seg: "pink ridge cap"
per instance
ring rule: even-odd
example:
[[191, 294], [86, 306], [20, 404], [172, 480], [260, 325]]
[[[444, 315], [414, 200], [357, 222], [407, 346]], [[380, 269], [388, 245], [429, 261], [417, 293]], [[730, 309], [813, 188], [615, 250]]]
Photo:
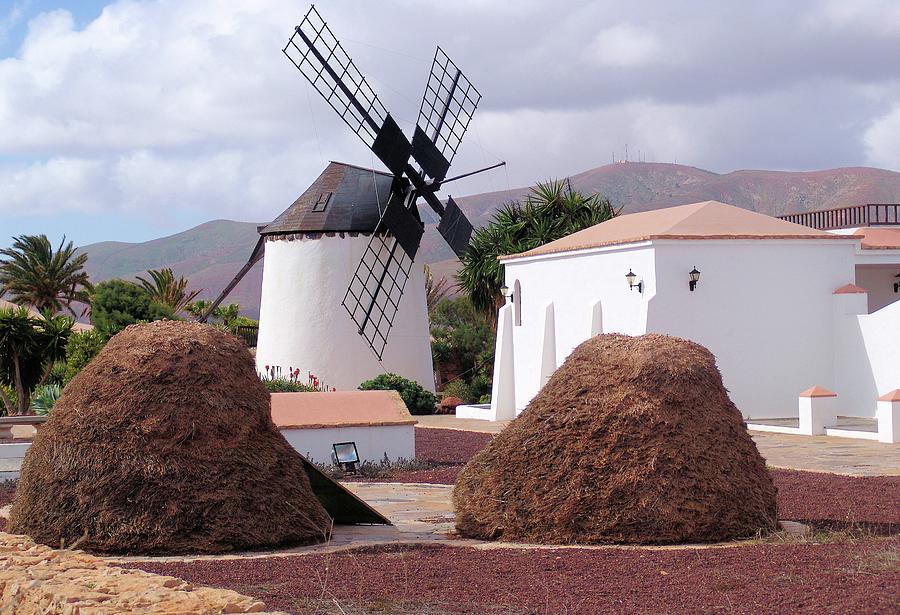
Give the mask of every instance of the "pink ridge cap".
[[887, 393], [878, 398], [878, 401], [900, 402], [900, 389], [895, 389]]
[[853, 284], [847, 284], [840, 287], [833, 292], [833, 294], [863, 294], [867, 293], [867, 290], [863, 288]]
[[837, 397], [837, 394], [819, 385], [816, 385], [806, 390], [805, 390], [799, 394], [799, 397], [817, 398], [822, 397]]

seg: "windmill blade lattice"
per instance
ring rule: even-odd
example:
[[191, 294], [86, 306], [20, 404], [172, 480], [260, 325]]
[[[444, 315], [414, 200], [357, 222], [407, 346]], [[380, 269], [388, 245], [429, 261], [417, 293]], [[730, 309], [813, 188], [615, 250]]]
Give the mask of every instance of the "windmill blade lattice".
[[311, 7], [283, 49], [284, 53], [348, 126], [371, 148], [388, 115], [387, 111], [376, 94], [315, 8]]
[[480, 101], [482, 95], [441, 48], [437, 47], [430, 74], [420, 108], [417, 124], [434, 144], [450, 165]]
[[414, 260], [403, 250], [392, 236], [380, 231], [373, 234], [351, 281], [342, 303], [357, 326], [359, 334], [365, 339], [378, 358], [382, 359], [388, 336], [396, 316]]

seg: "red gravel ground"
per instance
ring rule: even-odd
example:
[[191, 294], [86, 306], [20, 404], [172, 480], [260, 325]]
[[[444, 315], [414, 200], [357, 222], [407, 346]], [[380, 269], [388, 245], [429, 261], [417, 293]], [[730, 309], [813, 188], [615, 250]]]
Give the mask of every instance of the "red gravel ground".
[[134, 564], [143, 570], [177, 576], [191, 582], [227, 587], [263, 600], [270, 607], [298, 613], [365, 612], [392, 613], [640, 613], [879, 613], [896, 612], [900, 581], [897, 562], [900, 551], [900, 538], [825, 544], [768, 544], [744, 547], [677, 550], [611, 549], [593, 550], [483, 550], [443, 546], [359, 549], [351, 552], [263, 559]]

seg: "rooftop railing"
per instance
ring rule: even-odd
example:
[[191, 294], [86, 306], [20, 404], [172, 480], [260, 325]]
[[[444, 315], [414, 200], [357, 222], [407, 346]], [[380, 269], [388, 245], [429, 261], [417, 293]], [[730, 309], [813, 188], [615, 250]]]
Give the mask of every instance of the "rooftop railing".
[[786, 214], [778, 217], [783, 220], [822, 230], [827, 230], [873, 226], [900, 225], [900, 203], [891, 203], [889, 204], [867, 204], [815, 211]]

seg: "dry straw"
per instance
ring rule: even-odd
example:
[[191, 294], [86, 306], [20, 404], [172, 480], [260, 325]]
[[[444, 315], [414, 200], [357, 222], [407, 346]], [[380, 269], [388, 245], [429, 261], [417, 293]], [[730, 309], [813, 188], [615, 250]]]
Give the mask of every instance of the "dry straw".
[[753, 536], [776, 527], [776, 489], [736, 407], [729, 398], [711, 352], [694, 342], [650, 333], [643, 336], [602, 335], [590, 339], [576, 349], [515, 421], [466, 465], [454, 490], [457, 530], [467, 537], [553, 544], [706, 542]]
[[240, 339], [200, 323], [162, 321], [129, 327], [111, 339], [105, 348], [68, 386], [25, 457], [10, 520], [10, 530], [52, 546], [79, 544], [78, 548], [98, 552], [129, 554], [207, 553], [325, 541], [332, 522], [313, 493], [299, 455], [286, 442], [270, 419], [269, 396], [256, 374], [251, 356]]

